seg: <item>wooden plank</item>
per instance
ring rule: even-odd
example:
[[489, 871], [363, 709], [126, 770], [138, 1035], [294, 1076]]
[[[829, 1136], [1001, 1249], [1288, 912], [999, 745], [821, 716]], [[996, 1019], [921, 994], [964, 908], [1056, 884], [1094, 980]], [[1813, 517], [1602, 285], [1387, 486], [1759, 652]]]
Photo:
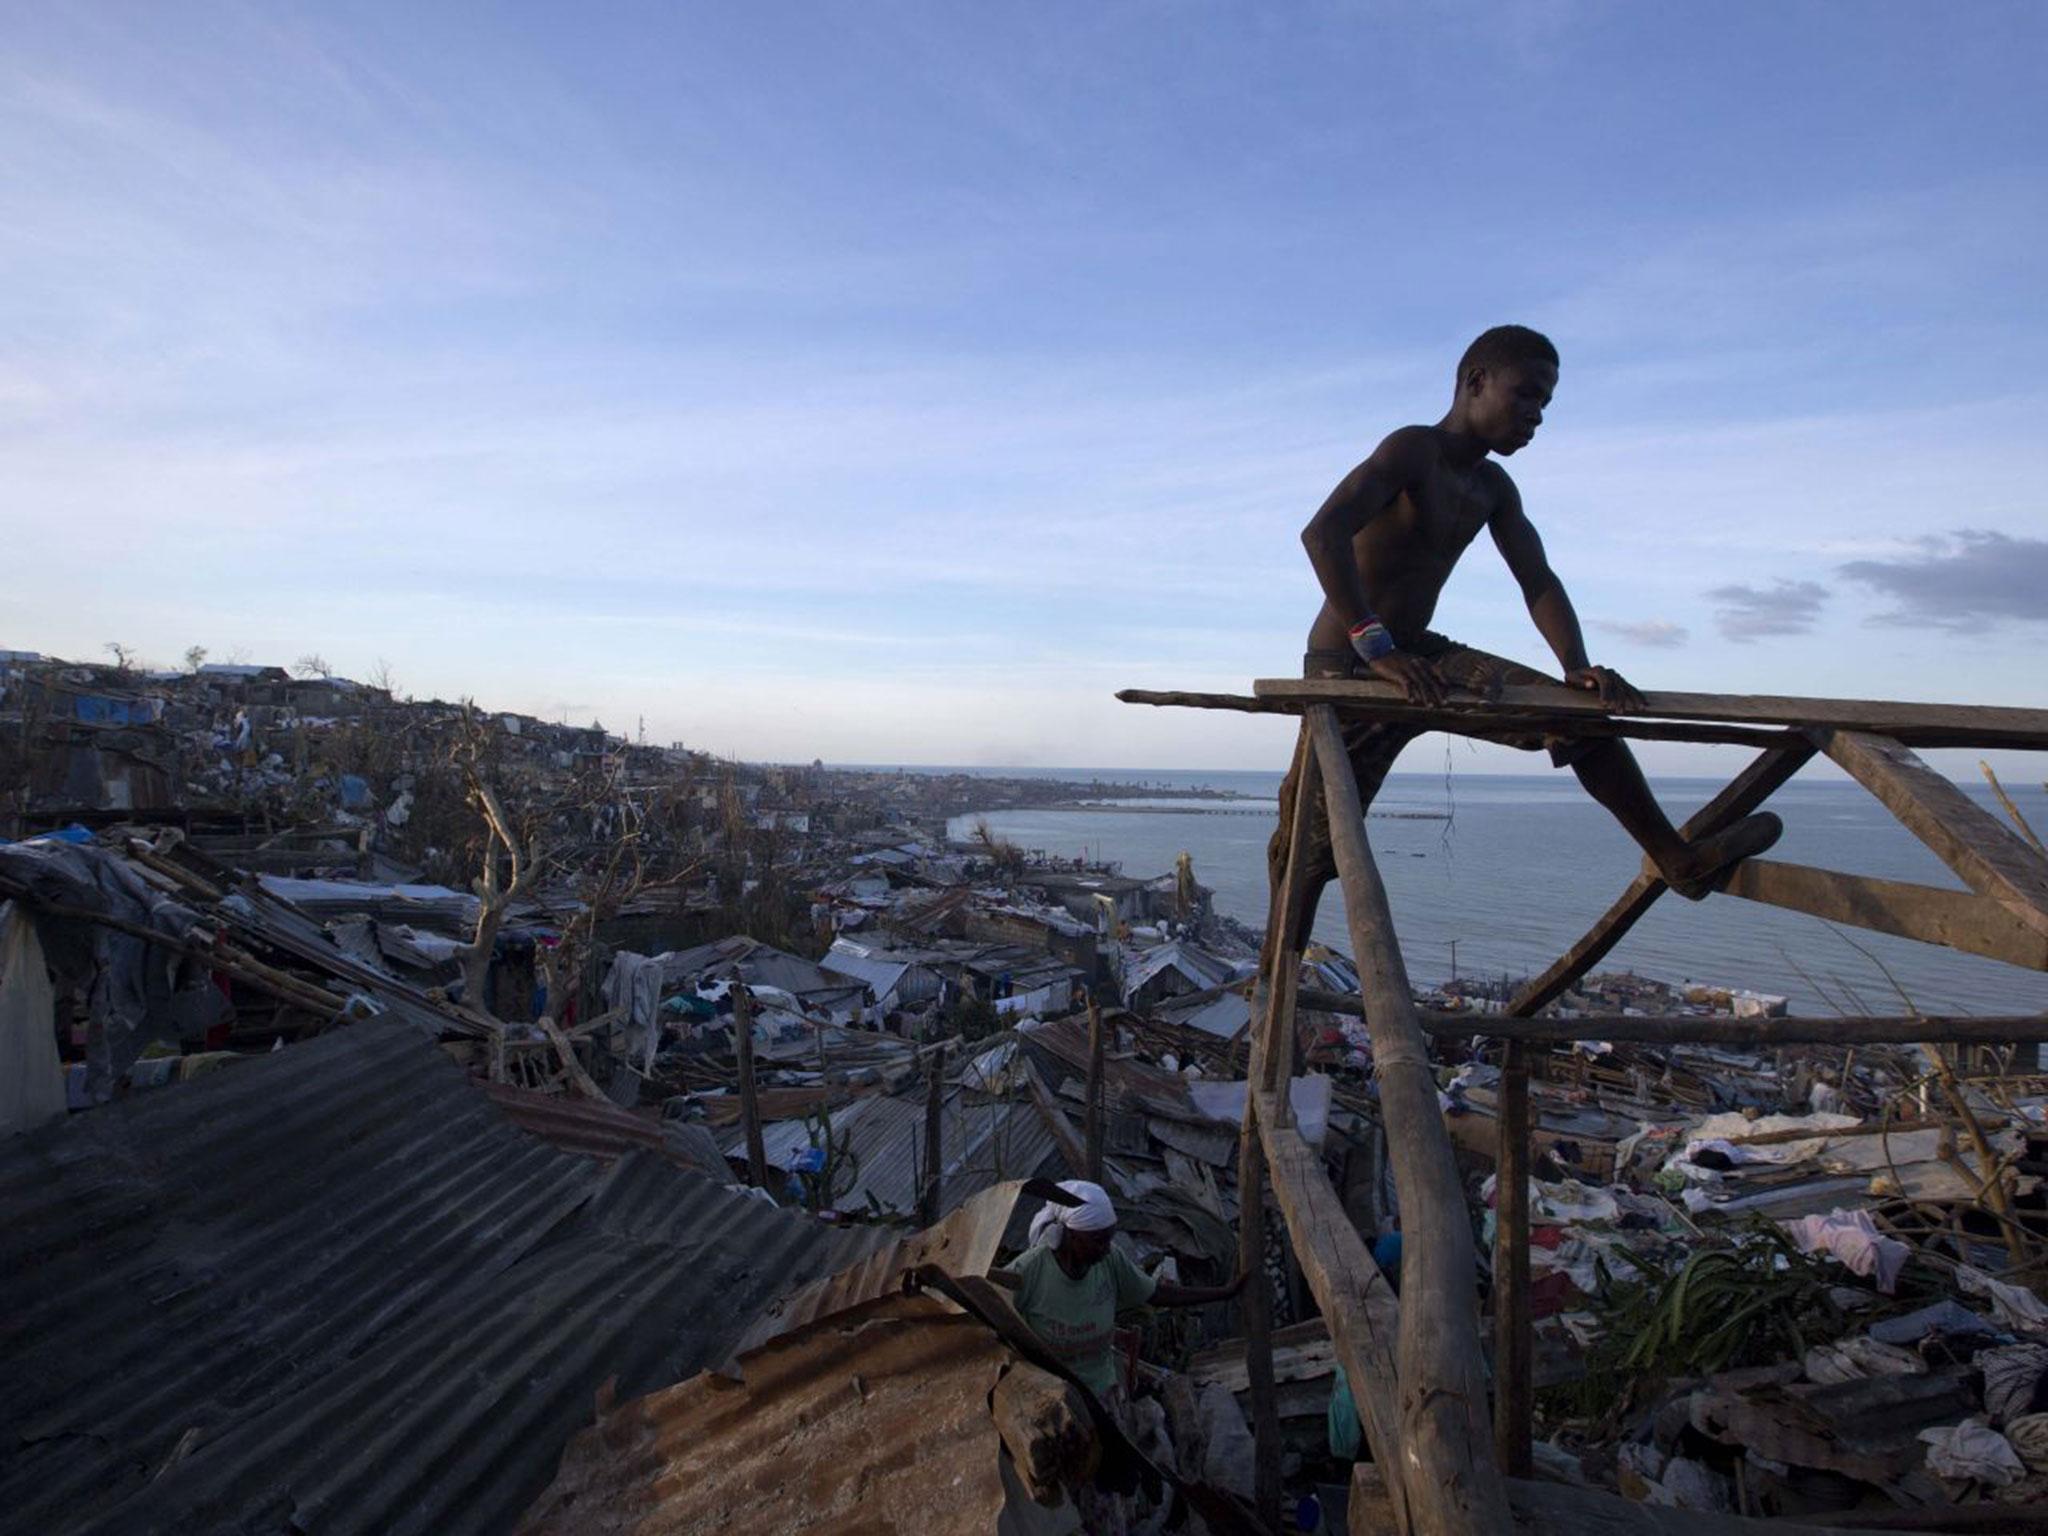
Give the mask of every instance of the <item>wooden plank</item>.
[[1334, 856], [1345, 900], [1355, 962], [1361, 975], [1382, 1113], [1403, 1216], [1405, 1304], [1395, 1358], [1401, 1385], [1401, 1476], [1412, 1529], [1422, 1536], [1507, 1531], [1510, 1519], [1499, 1470], [1492, 1458], [1484, 1374], [1478, 1329], [1474, 1240], [1451, 1144], [1382, 883], [1367, 842], [1362, 808], [1333, 709], [1319, 704], [1304, 715], [1322, 770]]
[[1092, 996], [1086, 1002], [1089, 1028], [1089, 1058], [1086, 1078], [1083, 1122], [1088, 1181], [1099, 1183], [1102, 1177], [1105, 1028], [1100, 1006]]
[[[1271, 1349], [1271, 1288], [1265, 1265], [1267, 1247], [1264, 1150], [1257, 1122], [1256, 1093], [1285, 1082], [1292, 1072], [1294, 994], [1298, 983], [1297, 928], [1307, 889], [1306, 848], [1318, 786], [1319, 767], [1305, 727], [1298, 732], [1292, 770], [1296, 788], [1284, 867], [1269, 894], [1269, 916], [1258, 984], [1253, 991], [1246, 1106], [1240, 1145], [1239, 1269], [1251, 1277], [1243, 1307], [1255, 1453], [1254, 1509], [1265, 1524], [1278, 1528], [1282, 1498], [1281, 1437]], [[1281, 1100], [1279, 1111], [1291, 1125], [1292, 1104]]]
[[[1615, 717], [1588, 691], [1548, 685], [1504, 686], [1495, 697], [1455, 690], [1445, 711], [1469, 716], [1493, 729], [1511, 728], [1519, 718], [1538, 716], [1580, 720], [1612, 718], [1677, 720], [1810, 729], [1815, 727], [1877, 733], [1916, 745], [1945, 746], [1981, 745], [2048, 751], [2048, 710], [1868, 700], [1678, 692], [1645, 692], [1645, 709], [1628, 717]], [[1342, 705], [1347, 718], [1398, 718], [1415, 709], [1394, 684], [1353, 679], [1291, 678], [1255, 681], [1254, 697], [1266, 702]]]
[[[1460, 1040], [1481, 1037], [1536, 1043], [1566, 1043], [1580, 1039], [1770, 1047], [1813, 1044], [1954, 1043], [1998, 1043], [2048, 1041], [2048, 1015], [1959, 1016], [1921, 1015], [1812, 1018], [1677, 1014], [1666, 1015], [1602, 1014], [1524, 1018], [1503, 1014], [1418, 1011], [1421, 1028], [1431, 1037]], [[1304, 988], [1300, 996], [1302, 1007], [1356, 1017], [1364, 1015], [1359, 996]]]
[[1085, 1144], [1056, 1102], [1033, 1063], [1021, 1051], [1016, 1058], [1022, 1063], [1027, 1091], [1034, 1108], [1050, 1132], [1055, 1145], [1073, 1178], [1086, 1178], [1088, 1165]]
[[1276, 1094], [1253, 1095], [1264, 1154], [1275, 1195], [1357, 1405], [1365, 1438], [1395, 1497], [1406, 1501], [1409, 1519], [1394, 1519], [1393, 1530], [1475, 1529], [1474, 1525], [1451, 1526], [1441, 1520], [1445, 1512], [1420, 1509], [1404, 1486], [1418, 1469], [1413, 1455], [1403, 1455], [1402, 1412], [1418, 1393], [1412, 1383], [1404, 1393], [1395, 1365], [1402, 1328], [1402, 1310], [1385, 1276], [1378, 1270], [1330, 1182], [1319, 1155], [1302, 1138], [1297, 1128], [1277, 1124]]
[[1856, 875], [1763, 859], [1751, 859], [1736, 867], [1716, 888], [1726, 894], [1815, 916], [1822, 919], [1935, 944], [2037, 970], [2048, 970], [2048, 936], [2018, 919], [2005, 905], [1973, 893]]
[[1997, 1043], [2048, 1039], [2048, 1016], [1882, 1016], [1831, 1018], [1745, 1018], [1692, 1015], [1595, 1015], [1530, 1019], [1462, 1014], [1431, 1015], [1424, 1025], [1434, 1035], [1481, 1035], [1537, 1041], [1588, 1039], [1769, 1047], [1804, 1044]]
[[741, 1117], [748, 1159], [750, 1184], [758, 1188], [768, 1188], [767, 1162], [758, 1104], [753, 1047], [753, 1012], [750, 995], [745, 985], [737, 985], [732, 988], [734, 1004], [734, 1035], [738, 1070]]
[[610, 1104], [610, 1099], [589, 1074], [576, 1055], [574, 1046], [551, 1017], [543, 1015], [536, 1022], [561, 1061], [568, 1079], [582, 1095], [598, 1102]]
[[[1385, 708], [1374, 703], [1373, 713], [1414, 725], [1418, 729], [1477, 735], [1547, 731], [1582, 737], [1604, 737], [1766, 747], [1783, 744], [1797, 732], [1728, 724], [1645, 719], [1579, 712], [1567, 714], [1515, 711], [1510, 719], [1485, 719], [1471, 703], [1442, 707], [1418, 706], [1399, 700]], [[1302, 701], [1195, 692], [1124, 689], [1115, 695], [1122, 702], [1160, 707], [1181, 707], [1266, 714], [1297, 714], [1305, 707]]]
[[[1533, 1015], [1588, 973], [1654, 904], [1667, 888], [1659, 876], [1647, 872], [1641, 873], [1583, 937], [1540, 976], [1529, 982], [1507, 1007], [1510, 1014]], [[1689, 840], [1717, 833], [1755, 811], [1809, 761], [1815, 750], [1812, 743], [1803, 740], [1763, 752], [1705, 806], [1685, 822], [1680, 833]]]
[[924, 1182], [919, 1204], [919, 1225], [927, 1228], [936, 1224], [941, 1216], [943, 1160], [942, 1144], [945, 1048], [942, 1043], [926, 1055], [924, 1064], [927, 1075], [923, 1149]]
[[2014, 832], [1897, 740], [1860, 731], [1836, 729], [1816, 734], [1828, 756], [1863, 784], [1972, 889], [2001, 903], [2028, 927], [2048, 935], [2048, 861]]
[[1533, 1460], [1533, 1348], [1529, 1253], [1530, 1073], [1528, 1046], [1513, 1041], [1506, 1046], [1497, 1105], [1496, 1237], [1494, 1258], [1495, 1370], [1494, 1429], [1496, 1455], [1505, 1476], [1531, 1476]]

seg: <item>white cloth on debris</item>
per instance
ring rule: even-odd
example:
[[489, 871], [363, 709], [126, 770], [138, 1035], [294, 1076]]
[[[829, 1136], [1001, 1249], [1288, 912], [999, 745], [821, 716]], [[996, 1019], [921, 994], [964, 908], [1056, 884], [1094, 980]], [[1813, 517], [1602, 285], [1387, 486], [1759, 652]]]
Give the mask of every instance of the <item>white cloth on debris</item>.
[[1692, 1164], [1701, 1151], [1710, 1151], [1720, 1154], [1736, 1165], [1779, 1161], [1768, 1155], [1770, 1148], [1753, 1148], [1733, 1143], [1723, 1137], [1693, 1139], [1687, 1142], [1681, 1155], [1684, 1161]]
[[1029, 1243], [1058, 1249], [1065, 1231], [1092, 1232], [1114, 1229], [1117, 1224], [1116, 1212], [1108, 1194], [1099, 1184], [1081, 1180], [1069, 1180], [1058, 1185], [1061, 1189], [1081, 1200], [1082, 1204], [1069, 1206], [1048, 1201], [1032, 1219], [1029, 1230]]
[[627, 1017], [616, 1036], [624, 1056], [640, 1062], [642, 1073], [650, 1073], [661, 1042], [660, 1003], [665, 974], [662, 959], [623, 950], [614, 955], [612, 965], [602, 985], [601, 994], [609, 1010], [626, 1009]]
[[1882, 1376], [1923, 1375], [1928, 1370], [1925, 1360], [1915, 1351], [1860, 1335], [1830, 1343], [1813, 1346], [1804, 1353], [1803, 1366], [1807, 1379], [1817, 1384], [1830, 1385]]
[[1894, 1294], [1901, 1271], [1911, 1251], [1906, 1243], [1880, 1234], [1867, 1210], [1845, 1211], [1838, 1208], [1824, 1215], [1810, 1215], [1781, 1224], [1803, 1254], [1826, 1251], [1854, 1273], [1866, 1277], [1874, 1276], [1882, 1294]]
[[1788, 1131], [1812, 1131], [1812, 1137], [1792, 1142], [1757, 1145], [1740, 1143], [1719, 1150], [1730, 1151], [1737, 1164], [1763, 1163], [1792, 1164], [1814, 1157], [1826, 1146], [1828, 1133], [1861, 1123], [1855, 1115], [1819, 1113], [1803, 1116], [1769, 1115], [1753, 1120], [1733, 1111], [1708, 1116], [1690, 1128], [1687, 1146], [1667, 1161], [1666, 1166], [1683, 1168], [1692, 1177], [1706, 1179], [1712, 1170], [1694, 1170], [1689, 1155], [1694, 1147], [1705, 1143], [1728, 1142], [1733, 1138]]
[[2048, 1307], [2031, 1290], [1999, 1280], [1969, 1265], [1958, 1265], [1955, 1272], [1958, 1283], [1965, 1293], [1989, 1298], [1999, 1322], [2008, 1328], [2031, 1332], [2048, 1331]]
[[1957, 1481], [1975, 1481], [1998, 1487], [2009, 1486], [2026, 1476], [2026, 1467], [2007, 1438], [1979, 1420], [1971, 1419], [1956, 1425], [1922, 1430], [1917, 1438], [1928, 1444], [1927, 1465], [1937, 1476]]
[[1532, 1222], [1542, 1225], [1576, 1225], [1615, 1222], [1620, 1214], [1618, 1202], [1611, 1192], [1573, 1180], [1547, 1182], [1531, 1179], [1530, 1184], [1530, 1214]]

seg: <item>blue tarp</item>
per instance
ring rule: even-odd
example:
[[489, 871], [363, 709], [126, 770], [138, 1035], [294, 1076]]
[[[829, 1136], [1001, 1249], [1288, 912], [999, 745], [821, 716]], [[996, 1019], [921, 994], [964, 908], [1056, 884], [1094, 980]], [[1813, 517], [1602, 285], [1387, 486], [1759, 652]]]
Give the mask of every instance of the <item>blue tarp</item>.
[[130, 699], [80, 694], [73, 696], [75, 718], [82, 723], [115, 726], [142, 725], [152, 723], [161, 717], [163, 705], [160, 699]]

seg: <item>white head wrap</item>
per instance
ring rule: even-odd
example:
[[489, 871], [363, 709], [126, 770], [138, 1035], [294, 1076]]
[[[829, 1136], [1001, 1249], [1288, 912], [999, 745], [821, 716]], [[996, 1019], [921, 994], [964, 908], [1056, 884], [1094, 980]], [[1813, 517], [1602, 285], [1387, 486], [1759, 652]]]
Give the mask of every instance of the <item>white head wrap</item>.
[[1062, 1182], [1059, 1187], [1083, 1203], [1071, 1206], [1047, 1202], [1030, 1222], [1029, 1236], [1032, 1244], [1057, 1249], [1066, 1230], [1089, 1232], [1111, 1230], [1117, 1225], [1116, 1212], [1108, 1194], [1100, 1185], [1088, 1181], [1072, 1180]]

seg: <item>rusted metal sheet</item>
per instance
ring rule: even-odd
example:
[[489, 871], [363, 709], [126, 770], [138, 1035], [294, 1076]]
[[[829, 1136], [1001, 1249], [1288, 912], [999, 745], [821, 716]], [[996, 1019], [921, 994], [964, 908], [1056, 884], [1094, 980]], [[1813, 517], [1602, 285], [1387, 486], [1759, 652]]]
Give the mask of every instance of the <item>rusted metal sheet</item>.
[[987, 1404], [1009, 1353], [984, 1325], [927, 1297], [891, 1296], [783, 1336], [741, 1360], [742, 1382], [709, 1373], [606, 1411], [568, 1446], [559, 1475], [520, 1528], [524, 1536], [571, 1536], [630, 1529], [637, 1536], [679, 1536], [684, 1533], [856, 1530], [874, 1536], [982, 1536], [999, 1528], [1006, 1502], [998, 1435]]
[[656, 1115], [641, 1115], [617, 1105], [565, 1094], [546, 1094], [504, 1083], [481, 1083], [477, 1085], [517, 1126], [559, 1147], [610, 1162], [636, 1146], [658, 1153], [665, 1151], [662, 1127]]

